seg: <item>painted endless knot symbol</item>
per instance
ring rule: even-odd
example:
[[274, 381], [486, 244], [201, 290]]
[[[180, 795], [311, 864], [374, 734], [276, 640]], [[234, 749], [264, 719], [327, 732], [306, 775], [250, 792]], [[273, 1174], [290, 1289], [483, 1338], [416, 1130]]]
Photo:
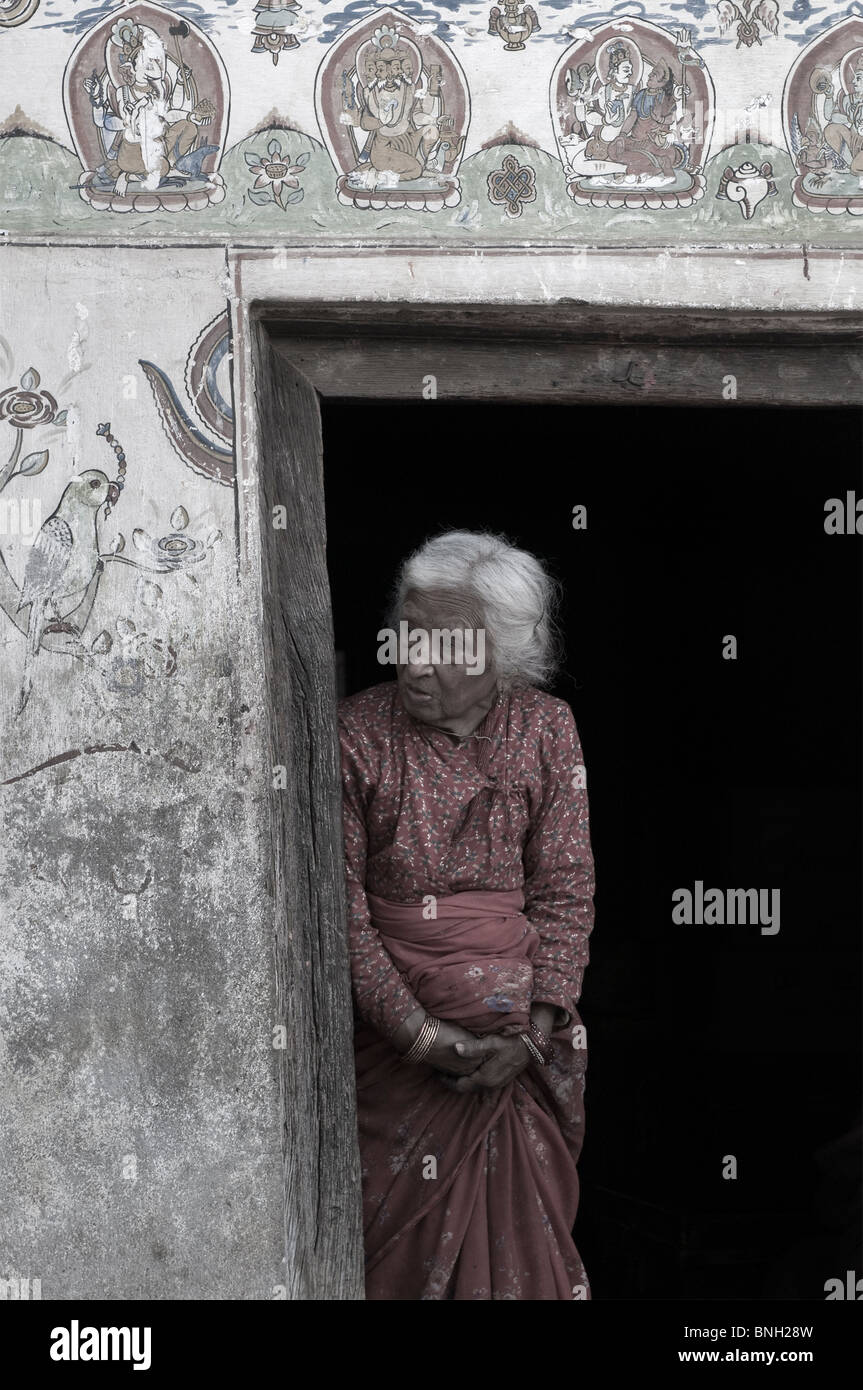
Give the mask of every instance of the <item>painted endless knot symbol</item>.
[[488, 175], [488, 198], [494, 204], [503, 205], [507, 216], [516, 217], [521, 215], [524, 204], [536, 200], [536, 176], [532, 167], [520, 165], [514, 156], [508, 155], [503, 159], [502, 168]]

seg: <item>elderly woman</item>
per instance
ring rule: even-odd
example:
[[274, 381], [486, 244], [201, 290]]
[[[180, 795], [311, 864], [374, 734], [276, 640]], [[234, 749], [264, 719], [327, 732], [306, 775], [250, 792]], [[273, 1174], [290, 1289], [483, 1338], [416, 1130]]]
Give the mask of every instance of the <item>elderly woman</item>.
[[[586, 1046], [577, 1008], [593, 919], [593, 868], [581, 747], [569, 705], [540, 690], [554, 666], [553, 582], [533, 556], [492, 535], [453, 531], [431, 540], [405, 562], [398, 577], [392, 622], [412, 639], [396, 677], [340, 702], [340, 721], [360, 1152], [362, 1161], [367, 1298], [386, 1300], [574, 1299], [590, 1297], [588, 1281], [572, 1237], [579, 1192], [576, 1164], [583, 1141]], [[464, 659], [448, 660], [446, 638], [464, 635]]]

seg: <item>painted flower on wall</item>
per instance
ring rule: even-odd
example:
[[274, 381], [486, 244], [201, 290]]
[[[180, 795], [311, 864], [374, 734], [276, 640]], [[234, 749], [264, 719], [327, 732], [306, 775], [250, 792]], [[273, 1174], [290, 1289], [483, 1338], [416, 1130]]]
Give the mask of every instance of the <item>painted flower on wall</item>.
[[16, 428], [33, 428], [38, 425], [65, 422], [66, 412], [58, 412], [56, 399], [46, 391], [39, 391], [40, 377], [38, 372], [31, 368], [22, 375], [19, 388], [8, 388], [0, 392], [0, 420], [7, 421]]
[[39, 389], [41, 380], [39, 373], [31, 367], [21, 375], [19, 387], [10, 387], [0, 391], [0, 423], [7, 422], [16, 432], [14, 445], [6, 464], [0, 464], [0, 493], [13, 475], [32, 476], [42, 472], [49, 458], [49, 449], [35, 450], [21, 459], [24, 431], [45, 425], [65, 426], [67, 418], [67, 410], [58, 410], [56, 398], [48, 392]]
[[121, 651], [113, 654], [114, 639], [105, 628], [92, 643], [91, 652], [97, 656], [111, 656], [103, 667], [108, 689], [116, 693], [135, 694], [143, 693], [145, 680], [172, 677], [177, 671], [177, 652], [166, 635], [161, 637], [146, 631], [139, 631], [131, 618], [118, 617], [114, 625], [119, 635]]
[[190, 518], [185, 508], [179, 504], [172, 513], [170, 521], [173, 531], [156, 539], [142, 528], [135, 528], [132, 539], [135, 547], [146, 554], [159, 571], [184, 570], [206, 558], [207, 551], [221, 538], [221, 531], [212, 528], [203, 540], [194, 538], [186, 533]]
[[245, 153], [245, 160], [250, 170], [256, 177], [253, 185], [248, 194], [251, 201], [260, 205], [273, 202], [286, 211], [289, 204], [296, 204], [303, 200], [304, 192], [298, 181], [311, 156], [307, 151], [298, 155], [296, 161], [292, 163], [289, 155], [283, 153], [280, 141], [274, 138], [268, 145], [266, 158], [251, 152]]

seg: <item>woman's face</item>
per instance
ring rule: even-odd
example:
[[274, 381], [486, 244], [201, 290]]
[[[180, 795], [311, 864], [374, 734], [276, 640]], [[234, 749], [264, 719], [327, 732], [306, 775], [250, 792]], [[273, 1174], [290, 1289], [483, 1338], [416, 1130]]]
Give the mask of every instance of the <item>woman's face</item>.
[[[398, 619], [408, 625], [408, 646], [412, 659], [396, 666], [401, 698], [407, 713], [420, 721], [464, 737], [479, 724], [496, 696], [497, 680], [480, 615], [465, 601], [452, 594], [409, 592]], [[420, 650], [418, 633], [425, 634], [427, 652]]]

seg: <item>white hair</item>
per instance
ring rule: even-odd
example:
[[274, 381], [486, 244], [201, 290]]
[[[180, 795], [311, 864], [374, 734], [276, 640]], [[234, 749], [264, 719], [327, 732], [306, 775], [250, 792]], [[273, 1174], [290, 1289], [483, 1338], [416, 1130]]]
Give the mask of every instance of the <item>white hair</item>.
[[534, 555], [511, 544], [505, 537], [491, 533], [453, 530], [429, 539], [402, 563], [396, 579], [390, 611], [390, 626], [395, 627], [407, 594], [412, 591], [421, 595], [432, 592], [450, 595], [477, 609], [500, 685], [506, 687], [518, 681], [539, 686], [549, 684], [557, 671], [562, 643], [556, 619], [561, 587]]

